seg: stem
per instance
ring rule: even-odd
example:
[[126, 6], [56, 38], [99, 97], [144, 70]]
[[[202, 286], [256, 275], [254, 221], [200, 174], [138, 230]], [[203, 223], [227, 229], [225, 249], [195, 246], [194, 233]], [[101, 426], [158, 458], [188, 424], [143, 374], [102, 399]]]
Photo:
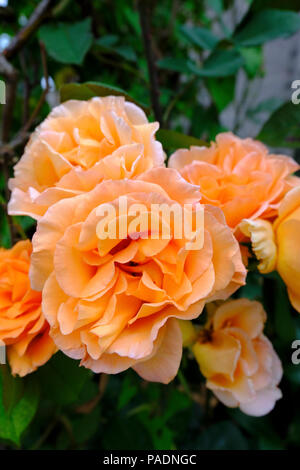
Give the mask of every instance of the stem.
[[55, 427], [57, 425], [58, 421], [57, 417], [55, 415], [55, 417], [49, 424], [42, 435], [39, 438], [32, 446], [30, 449], [31, 450], [38, 450], [44, 443]]
[[137, 5], [140, 19], [140, 23], [142, 31], [143, 40], [147, 63], [150, 83], [150, 96], [153, 110], [155, 118], [162, 126], [163, 122], [163, 118], [159, 100], [160, 96], [158, 77], [154, 54], [153, 52], [152, 41], [150, 26], [150, 21], [149, 21], [151, 14], [150, 6], [148, 0], [138, 0]]
[[26, 24], [18, 33], [13, 39], [8, 46], [3, 52], [3, 54], [8, 60], [19, 51], [24, 45], [31, 36], [37, 29], [40, 25], [43, 20], [55, 3], [55, 0], [42, 0], [38, 5], [30, 17]]

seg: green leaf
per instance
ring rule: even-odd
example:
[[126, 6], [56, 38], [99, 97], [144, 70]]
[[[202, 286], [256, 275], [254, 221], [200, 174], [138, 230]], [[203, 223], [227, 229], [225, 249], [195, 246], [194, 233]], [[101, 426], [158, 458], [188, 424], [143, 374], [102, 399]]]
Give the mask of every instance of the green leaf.
[[11, 238], [9, 226], [8, 218], [4, 209], [2, 205], [0, 205], [0, 245], [5, 248], [10, 248], [11, 246]]
[[300, 386], [300, 365], [293, 364], [289, 364], [285, 367], [284, 372], [285, 376], [293, 383], [297, 385], [298, 386]]
[[169, 393], [167, 405], [162, 416], [162, 418], [165, 423], [170, 420], [173, 416], [189, 407], [191, 405], [191, 401], [187, 395], [175, 389], [174, 389]]
[[107, 35], [101, 36], [101, 37], [96, 39], [95, 44], [96, 44], [103, 47], [110, 47], [116, 45], [119, 40], [119, 36], [112, 34]]
[[0, 365], [0, 371], [2, 378], [2, 402], [6, 412], [9, 414], [21, 397], [24, 391], [24, 382], [21, 378], [17, 377], [13, 377], [9, 368], [7, 365]]
[[137, 386], [133, 383], [132, 382], [131, 378], [128, 374], [122, 384], [122, 388], [119, 397], [117, 408], [120, 410], [125, 407], [136, 394], [138, 390]]
[[195, 442], [197, 450], [247, 450], [248, 446], [247, 441], [239, 429], [232, 422], [228, 421], [222, 421], [208, 427], [205, 431], [202, 432], [196, 442]]
[[245, 63], [241, 55], [237, 50], [232, 49], [230, 50], [217, 50], [213, 52], [203, 64], [202, 69], [195, 64], [189, 64], [189, 68], [190, 68], [192, 72], [201, 77], [224, 77], [236, 74], [237, 70]]
[[22, 397], [11, 412], [12, 421], [15, 429], [16, 435], [20, 438], [24, 430], [28, 427], [32, 420], [37, 410], [38, 405], [39, 401], [40, 392], [38, 384], [34, 377], [29, 377], [25, 386], [25, 391]]
[[123, 45], [119, 45], [121, 46], [114, 47], [113, 50], [119, 55], [125, 59], [129, 61], [135, 62], [138, 59], [134, 50], [131, 46]]
[[269, 416], [259, 417], [254, 417], [246, 415], [238, 409], [228, 409], [227, 411], [231, 418], [236, 421], [236, 423], [246, 431], [255, 437], [264, 437], [267, 442], [272, 443], [274, 448], [282, 448], [282, 441], [281, 439], [274, 429], [273, 424]]
[[33, 229], [33, 228], [36, 224], [36, 220], [28, 216], [14, 216], [15, 221], [20, 225], [25, 232], [28, 230]]
[[271, 8], [285, 10], [290, 10], [299, 11], [300, 7], [299, 6], [299, 0], [253, 0], [251, 6], [250, 11], [259, 11], [264, 10], [268, 8]]
[[110, 90], [110, 93], [99, 95], [95, 94], [85, 83], [81, 84], [73, 83], [69, 83], [71, 84], [66, 84], [61, 87], [60, 90], [60, 101], [62, 102], [73, 99], [80, 100], [87, 100], [95, 96], [106, 96], [113, 93], [112, 90], [111, 86], [107, 87], [104, 84], [104, 87], [108, 90]]
[[209, 142], [215, 138], [218, 133], [227, 131], [228, 129], [224, 128], [219, 122], [219, 118], [216, 106], [212, 105], [210, 107], [206, 108], [196, 104], [192, 108], [191, 131], [192, 135], [205, 136], [205, 140]]
[[98, 38], [95, 42], [96, 45], [101, 47], [104, 51], [112, 54], [116, 54], [120, 56], [129, 61], [135, 62], [138, 59], [134, 50], [131, 46], [124, 44], [118, 45], [119, 39], [118, 35], [107, 35], [100, 38]]
[[232, 102], [234, 98], [235, 86], [235, 77], [226, 77], [224, 78], [211, 78], [207, 79], [206, 83], [211, 95], [214, 102], [219, 112], [220, 112], [224, 109]]
[[219, 16], [223, 11], [224, 7], [223, 2], [223, 0], [207, 0], [206, 2], [209, 7], [211, 7]]
[[242, 48], [241, 47], [240, 52], [244, 60], [244, 67], [247, 74], [248, 74], [249, 78], [253, 78], [258, 75], [261, 70], [262, 70], [263, 60], [263, 51], [261, 47], [250, 47], [248, 48]]
[[300, 414], [299, 410], [294, 414], [293, 419], [294, 420], [290, 423], [288, 431], [288, 435], [287, 435], [289, 442], [291, 442], [297, 446], [298, 446], [300, 433]]
[[256, 138], [268, 145], [275, 147], [299, 148], [300, 144], [300, 106], [289, 102], [287, 102], [280, 107], [272, 114], [259, 133]]
[[0, 438], [11, 441], [20, 446], [20, 439], [22, 434], [29, 425], [35, 414], [38, 406], [39, 398], [39, 388], [37, 382], [34, 377], [28, 377], [27, 379], [23, 379], [23, 393], [19, 393], [15, 394], [13, 390], [14, 399], [10, 402], [8, 409], [4, 403], [5, 397], [11, 390], [6, 390], [8, 383], [6, 379], [3, 379], [3, 375], [1, 372], [0, 377]]
[[59, 62], [78, 65], [82, 64], [85, 56], [92, 44], [93, 37], [91, 31], [91, 18], [85, 18], [84, 20], [76, 23], [65, 23], [51, 24], [51, 23], [44, 25], [40, 28], [39, 35], [40, 39], [44, 42], [47, 52], [52, 58]]
[[178, 58], [168, 57], [158, 61], [157, 64], [160, 68], [164, 69], [181, 73], [191, 74], [191, 71], [188, 65], [189, 64], [188, 60], [187, 60], [183, 58]]
[[129, 419], [125, 416], [118, 414], [107, 423], [105, 430], [103, 434], [102, 443], [104, 449], [117, 450], [148, 450], [152, 448], [151, 443], [151, 439], [148, 431], [139, 420], [136, 416]]
[[218, 38], [208, 29], [196, 26], [189, 26], [185, 25], [180, 27], [180, 31], [187, 40], [191, 43], [201, 48], [210, 50], [214, 48], [217, 44], [219, 42], [219, 38]]
[[63, 85], [60, 89], [60, 98], [61, 102], [73, 99], [82, 100], [87, 100], [95, 96], [101, 96], [101, 97], [113, 95], [118, 96], [124, 96], [126, 100], [134, 103], [141, 107], [146, 113], [150, 111], [147, 106], [137, 101], [120, 88], [113, 85], [108, 84], [99, 82], [88, 82], [80, 84], [74, 83]]
[[271, 9], [259, 12], [253, 16], [249, 22], [243, 27], [243, 29], [234, 35], [233, 40], [238, 44], [244, 46], [255, 46], [260, 45], [270, 40], [282, 37], [288, 37], [297, 32], [300, 28], [300, 18], [298, 14], [294, 12]]
[[131, 26], [137, 36], [141, 36], [141, 29], [138, 12], [134, 10], [130, 5], [126, 6], [122, 3], [122, 12], [124, 15], [127, 21]]
[[208, 146], [207, 142], [197, 138], [190, 136], [186, 135], [176, 131], [163, 129], [159, 129], [156, 134], [157, 139], [162, 143], [163, 147], [169, 149], [188, 148], [191, 146]]
[[247, 115], [252, 118], [256, 116], [255, 115], [266, 112], [271, 113], [273, 112], [280, 107], [283, 103], [282, 99], [277, 97], [273, 97], [275, 98], [271, 98], [264, 100], [254, 107], [249, 109], [247, 112]]
[[64, 354], [59, 352], [45, 365], [38, 370], [37, 374], [43, 389], [43, 393], [53, 401], [60, 405], [68, 405], [77, 401], [81, 391], [85, 383], [91, 375], [91, 371], [79, 366], [79, 362], [69, 358]]
[[77, 415], [72, 421], [73, 432], [76, 442], [83, 443], [87, 441], [94, 436], [100, 426], [101, 421], [100, 420], [100, 410], [101, 412], [100, 406], [95, 407], [89, 414]]
[[245, 297], [251, 300], [259, 299], [262, 297], [263, 293], [263, 279], [261, 275], [254, 272], [248, 271], [246, 280], [246, 284], [239, 289], [238, 292], [238, 296], [241, 298]]
[[278, 277], [274, 283], [274, 304], [275, 326], [276, 332], [279, 338], [289, 347], [292, 342], [296, 337], [296, 327], [291, 314], [290, 304], [285, 285], [282, 280]]

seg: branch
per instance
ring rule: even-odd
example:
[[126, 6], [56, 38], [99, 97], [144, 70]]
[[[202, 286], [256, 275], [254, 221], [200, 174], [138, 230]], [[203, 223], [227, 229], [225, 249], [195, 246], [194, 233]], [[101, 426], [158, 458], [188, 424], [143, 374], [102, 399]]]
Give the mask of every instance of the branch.
[[[0, 157], [7, 155], [13, 155], [15, 149], [21, 146], [25, 145], [30, 135], [29, 130], [36, 118], [39, 113], [41, 108], [45, 101], [48, 92], [50, 87], [46, 56], [46, 52], [44, 44], [40, 42], [41, 59], [43, 70], [43, 76], [45, 79], [45, 83], [46, 85], [36, 106], [31, 115], [27, 121], [14, 138], [8, 143], [3, 138], [3, 144], [0, 150]], [[1, 59], [7, 62], [7, 65], [11, 66], [4, 57], [0, 57], [0, 72], [1, 70]]]
[[150, 15], [150, 6], [148, 0], [138, 0], [137, 4], [142, 32], [144, 47], [146, 55], [147, 62], [150, 82], [150, 92], [151, 100], [155, 118], [162, 126], [163, 119], [159, 99], [160, 98], [159, 85], [156, 65], [152, 45], [152, 40], [149, 21]]
[[54, 5], [55, 0], [42, 0], [32, 14], [26, 24], [18, 33], [13, 39], [8, 46], [3, 52], [3, 54], [8, 60], [19, 51], [24, 45], [31, 36], [37, 29], [45, 17]]
[[2, 159], [4, 155], [9, 155], [13, 156], [14, 152], [17, 148], [25, 145], [31, 133], [27, 132], [22, 132], [22, 129], [10, 142], [5, 144], [0, 147], [0, 162], [3, 163], [3, 159]]
[[16, 89], [17, 83], [18, 73], [14, 67], [8, 62], [4, 56], [0, 56], [0, 72], [5, 76], [6, 80], [6, 104], [4, 105], [3, 112], [2, 142], [8, 142], [11, 125], [13, 112], [13, 108], [15, 100]]

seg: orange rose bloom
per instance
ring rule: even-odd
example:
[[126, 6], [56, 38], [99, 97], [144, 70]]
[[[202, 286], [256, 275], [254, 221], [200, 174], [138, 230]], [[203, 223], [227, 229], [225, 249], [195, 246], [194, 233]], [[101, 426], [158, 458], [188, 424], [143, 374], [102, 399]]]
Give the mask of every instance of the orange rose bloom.
[[15, 176], [9, 183], [12, 194], [8, 209], [11, 215], [28, 215], [36, 219], [43, 215], [49, 206], [62, 198], [70, 197], [91, 189], [103, 179], [113, 179], [132, 178], [153, 167], [164, 165], [164, 154], [161, 144], [153, 137], [159, 126], [158, 123], [149, 123], [144, 112], [137, 106], [121, 97], [109, 96], [102, 98], [96, 97], [86, 101], [70, 100], [53, 109], [47, 118], [33, 133], [22, 157], [15, 167]]
[[[91, 191], [72, 198], [64, 199], [53, 205], [40, 220], [33, 241], [33, 252], [30, 276], [33, 287], [38, 290], [43, 289], [43, 311], [51, 327], [50, 334], [59, 349], [69, 356], [81, 360], [81, 364], [95, 372], [118, 373], [132, 366], [144, 379], [166, 383], [176, 375], [182, 355], [182, 336], [176, 319], [190, 319], [198, 317], [207, 298], [226, 298], [244, 282], [245, 272], [238, 244], [227, 225], [220, 209], [205, 205], [204, 224], [204, 246], [200, 249], [187, 249], [185, 238], [179, 239], [174, 238], [174, 224], [169, 221], [171, 239], [155, 239], [131, 228], [128, 222], [124, 238], [102, 239], [97, 228], [104, 217], [98, 212], [109, 203], [118, 209], [121, 197], [128, 202], [128, 209], [133, 204], [145, 204], [147, 217], [152, 215], [152, 204], [162, 203], [169, 207], [173, 204], [193, 204], [199, 201], [199, 188], [189, 184], [174, 169], [158, 168], [147, 171], [135, 180], [103, 181]], [[124, 218], [118, 210], [112, 221], [120, 225]]]
[[282, 366], [269, 340], [263, 335], [263, 331], [266, 315], [260, 303], [246, 299], [239, 299], [226, 302], [215, 310], [207, 328], [193, 347], [194, 353], [203, 374], [207, 379], [207, 387], [211, 389], [220, 401], [230, 407], [239, 407], [244, 413], [254, 416], [261, 416], [270, 412], [274, 408], [275, 402], [283, 396], [277, 386], [282, 376]]
[[289, 297], [292, 304], [295, 309], [300, 313], [300, 242], [299, 238], [300, 228], [300, 186], [291, 190], [284, 198], [279, 208], [279, 215], [274, 224], [275, 239], [277, 247], [277, 261], [276, 268], [287, 286]]
[[276, 215], [279, 203], [284, 195], [299, 179], [289, 175], [299, 168], [298, 164], [291, 158], [286, 156], [269, 154], [267, 148], [259, 142], [249, 138], [241, 139], [230, 133], [221, 133], [216, 138], [216, 143], [212, 143], [209, 147], [192, 147], [188, 150], [184, 149], [178, 150], [170, 157], [169, 167], [178, 169], [188, 182], [199, 185], [203, 197], [202, 201], [220, 207], [223, 211], [229, 226], [235, 228], [244, 218], [271, 218]]
[[30, 262], [30, 256], [32, 249], [30, 241], [19, 241], [13, 248], [8, 250], [0, 249], [0, 339], [7, 347], [7, 354], [13, 375], [17, 374], [23, 376], [35, 370], [40, 366], [47, 362], [57, 349], [49, 336], [49, 326], [43, 316], [41, 308], [41, 294], [31, 289], [28, 274]]

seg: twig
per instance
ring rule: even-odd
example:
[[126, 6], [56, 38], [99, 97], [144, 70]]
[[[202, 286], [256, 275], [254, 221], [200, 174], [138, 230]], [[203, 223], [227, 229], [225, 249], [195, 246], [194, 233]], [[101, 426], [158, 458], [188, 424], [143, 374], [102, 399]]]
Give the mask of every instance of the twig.
[[77, 446], [76, 440], [73, 432], [72, 425], [70, 421], [66, 415], [62, 415], [58, 417], [61, 424], [62, 424], [70, 440], [70, 446], [68, 446], [72, 449], [75, 449]]
[[188, 81], [182, 89], [178, 92], [177, 92], [173, 98], [169, 103], [163, 117], [165, 123], [168, 123], [170, 115], [174, 107], [178, 101], [194, 83], [196, 81], [196, 77], [193, 77], [192, 79]]
[[40, 448], [42, 446], [57, 424], [58, 423], [58, 419], [56, 415], [55, 415], [53, 420], [51, 421], [47, 427], [44, 432], [38, 439], [30, 448], [29, 450], [36, 450]]
[[9, 143], [3, 145], [0, 149], [0, 157], [3, 157], [3, 155], [8, 154], [12, 156], [13, 155], [15, 150], [19, 147], [24, 146], [28, 139], [30, 135], [28, 132], [24, 132], [20, 131]]
[[108, 384], [109, 376], [109, 375], [102, 373], [100, 377], [99, 384], [99, 391], [98, 393], [93, 399], [86, 403], [80, 406], [76, 409], [77, 413], [85, 414], [89, 414], [97, 405], [102, 398], [106, 390]]
[[138, 0], [137, 4], [142, 32], [143, 39], [147, 62], [150, 82], [150, 94], [154, 115], [156, 120], [162, 125], [163, 121], [162, 113], [159, 100], [160, 96], [157, 70], [153, 50], [149, 19], [150, 17], [150, 6], [148, 0]]
[[8, 59], [12, 58], [24, 45], [31, 36], [37, 29], [43, 20], [55, 3], [55, 0], [42, 0], [32, 14], [26, 24], [18, 33], [13, 39], [8, 46], [3, 52], [3, 55]]

